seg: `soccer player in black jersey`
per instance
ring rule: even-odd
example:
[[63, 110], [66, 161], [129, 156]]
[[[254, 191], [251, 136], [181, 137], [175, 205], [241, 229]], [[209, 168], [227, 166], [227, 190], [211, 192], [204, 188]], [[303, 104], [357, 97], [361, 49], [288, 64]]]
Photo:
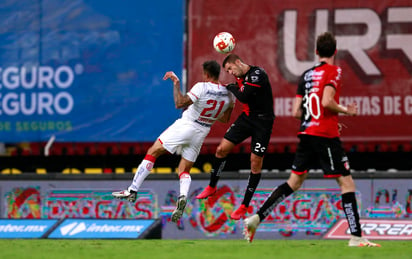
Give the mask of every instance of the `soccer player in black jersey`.
[[275, 117], [273, 107], [273, 98], [271, 85], [267, 74], [262, 68], [244, 63], [240, 57], [235, 54], [229, 54], [224, 60], [222, 65], [225, 71], [232, 75], [236, 78], [236, 83], [230, 84], [226, 86], [228, 90], [232, 92], [243, 105], [243, 111], [227, 131], [216, 150], [214, 161], [212, 163], [213, 168], [211, 172], [210, 183], [196, 198], [201, 199], [207, 198], [215, 193], [217, 188], [216, 186], [226, 162], [226, 158], [234, 147], [249, 137], [251, 137], [251, 170], [243, 201], [240, 207], [231, 213], [231, 219], [238, 220], [245, 217], [248, 210], [249, 204], [260, 181], [263, 158], [268, 146]]

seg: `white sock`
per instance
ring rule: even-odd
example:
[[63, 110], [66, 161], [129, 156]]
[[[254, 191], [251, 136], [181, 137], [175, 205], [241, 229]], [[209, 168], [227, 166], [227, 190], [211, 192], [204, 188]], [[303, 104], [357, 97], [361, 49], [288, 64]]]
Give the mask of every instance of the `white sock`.
[[185, 196], [187, 197], [191, 182], [191, 177], [189, 173], [187, 172], [183, 172], [179, 175], [180, 189], [180, 196], [184, 195]]
[[129, 191], [132, 190], [137, 192], [145, 179], [150, 173], [150, 170], [153, 168], [154, 162], [150, 161], [145, 158], [140, 164], [136, 170], [133, 180], [132, 184], [130, 185], [128, 189]]

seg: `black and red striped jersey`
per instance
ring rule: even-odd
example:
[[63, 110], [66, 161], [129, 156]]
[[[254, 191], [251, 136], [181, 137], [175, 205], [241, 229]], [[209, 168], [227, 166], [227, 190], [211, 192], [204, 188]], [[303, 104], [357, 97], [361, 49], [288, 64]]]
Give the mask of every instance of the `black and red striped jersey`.
[[341, 74], [342, 72], [340, 67], [323, 62], [316, 65], [303, 73], [299, 81], [296, 96], [298, 97], [302, 97], [302, 113], [300, 130], [298, 134], [305, 134], [330, 138], [339, 137], [338, 126], [338, 114], [323, 107], [321, 103], [325, 86], [330, 86], [335, 88], [336, 92], [334, 98], [338, 104], [341, 88]]
[[267, 74], [262, 68], [255, 66], [250, 66], [250, 68], [243, 78], [237, 78], [237, 87], [227, 87], [236, 97], [239, 101], [243, 103], [243, 111], [247, 116], [269, 117], [274, 118], [273, 97], [272, 92], [272, 88]]

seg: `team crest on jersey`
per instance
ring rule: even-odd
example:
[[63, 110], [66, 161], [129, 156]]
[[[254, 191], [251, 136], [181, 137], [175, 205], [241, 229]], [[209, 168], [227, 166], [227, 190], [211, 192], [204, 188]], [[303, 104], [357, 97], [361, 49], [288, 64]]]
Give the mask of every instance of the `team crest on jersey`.
[[344, 167], [348, 170], [350, 170], [350, 166], [348, 161], [344, 163]]
[[342, 158], [342, 162], [344, 162], [344, 167], [347, 169], [345, 170], [350, 170], [350, 168], [349, 161], [347, 156], [345, 156]]

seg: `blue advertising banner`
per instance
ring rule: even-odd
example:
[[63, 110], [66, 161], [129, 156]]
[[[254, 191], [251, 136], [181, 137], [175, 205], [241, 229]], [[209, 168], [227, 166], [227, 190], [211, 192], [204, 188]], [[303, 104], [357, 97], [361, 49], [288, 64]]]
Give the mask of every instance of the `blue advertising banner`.
[[13, 238], [11, 239], [18, 238], [40, 238], [56, 224], [58, 220], [56, 219], [0, 219], [0, 238], [4, 238], [6, 239]]
[[76, 239], [80, 238], [84, 239], [91, 238], [97, 238], [101, 239], [108, 238], [123, 238], [127, 239], [132, 238], [137, 238], [155, 222], [155, 219], [145, 220], [121, 220], [77, 219], [67, 219], [62, 223], [47, 237], [52, 238]]
[[7, 142], [36, 141], [44, 141], [55, 135], [57, 141], [152, 141], [172, 122], [180, 115], [180, 111], [174, 108], [172, 83], [162, 80], [164, 72], [172, 70], [181, 77], [183, 66], [183, 49], [184, 5], [182, 0], [172, 1], [141, 1], [127, 0], [114, 2], [106, 0], [81, 0], [77, 1], [55, 0], [30, 1], [26, 0], [12, 0], [0, 8], [0, 141]]

